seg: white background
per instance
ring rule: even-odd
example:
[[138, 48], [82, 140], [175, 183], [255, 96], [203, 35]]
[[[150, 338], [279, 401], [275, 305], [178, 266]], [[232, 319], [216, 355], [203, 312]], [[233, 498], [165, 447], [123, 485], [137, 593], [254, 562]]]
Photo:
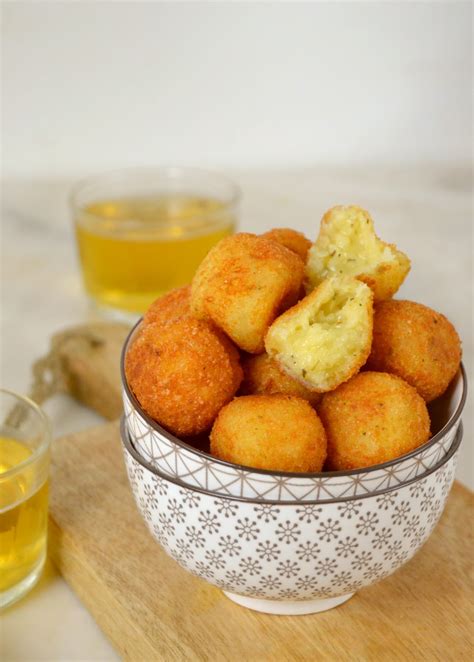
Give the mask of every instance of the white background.
[[[472, 200], [469, 164], [472, 152], [471, 13], [469, 3], [267, 3], [3, 2], [2, 51], [2, 297], [1, 302], [2, 384], [25, 392], [33, 360], [46, 351], [50, 334], [62, 327], [86, 320], [88, 313], [78, 274], [66, 195], [73, 181], [82, 175], [125, 166], [175, 163], [227, 169], [243, 188], [244, 199], [241, 228], [257, 232], [279, 225], [290, 225], [314, 238], [323, 211], [335, 203], [360, 203], [373, 213], [380, 236], [396, 243], [412, 258], [413, 268], [399, 296], [421, 301], [447, 314], [462, 335], [466, 365], [472, 367]], [[0, 658], [7, 660], [111, 660], [117, 657], [88, 614], [50, 566], [37, 589], [6, 613], [0, 635]], [[57, 435], [97, 422], [97, 417], [62, 397], [47, 404]], [[457, 477], [473, 487], [472, 404], [464, 413], [465, 438]]]
[[72, 174], [136, 164], [179, 163], [232, 167], [282, 167], [321, 164], [398, 163], [428, 162], [464, 165], [470, 157], [471, 98], [470, 3], [384, 3], [261, 3], [17, 2], [4, 4], [3, 30], [4, 42], [3, 102], [4, 122], [4, 168], [14, 174]]

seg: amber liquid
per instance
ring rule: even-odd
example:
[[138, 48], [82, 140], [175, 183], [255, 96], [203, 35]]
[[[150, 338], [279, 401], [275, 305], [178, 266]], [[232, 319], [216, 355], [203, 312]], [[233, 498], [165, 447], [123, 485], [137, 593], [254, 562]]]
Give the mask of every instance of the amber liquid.
[[24, 443], [5, 437], [0, 437], [0, 593], [13, 587], [35, 570], [42, 561], [46, 552], [48, 494], [48, 481], [38, 486], [33, 466], [18, 472], [12, 477], [2, 479], [2, 474], [18, 465], [30, 456], [31, 451]]
[[213, 245], [235, 229], [235, 217], [220, 200], [184, 195], [154, 197], [120, 198], [95, 202], [84, 209], [76, 221], [76, 232], [86, 291], [101, 306], [137, 313], [144, 312], [153, 300], [170, 289], [190, 283], [197, 267]]

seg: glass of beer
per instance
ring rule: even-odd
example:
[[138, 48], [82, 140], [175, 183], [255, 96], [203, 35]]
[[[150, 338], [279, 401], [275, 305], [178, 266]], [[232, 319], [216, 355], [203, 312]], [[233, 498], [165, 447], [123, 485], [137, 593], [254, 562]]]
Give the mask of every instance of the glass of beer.
[[80, 182], [73, 190], [71, 200], [80, 260], [85, 288], [95, 307], [110, 317], [133, 319], [143, 312], [158, 297], [171, 289], [189, 284], [197, 267], [210, 249], [221, 239], [235, 230], [240, 194], [236, 185], [222, 175], [201, 170], [186, 168], [139, 168], [114, 172]]
[[30, 399], [0, 388], [0, 608], [7, 606], [22, 597], [36, 582], [40, 576], [46, 557], [48, 498], [48, 481], [50, 453], [51, 431], [49, 420], [40, 408]]

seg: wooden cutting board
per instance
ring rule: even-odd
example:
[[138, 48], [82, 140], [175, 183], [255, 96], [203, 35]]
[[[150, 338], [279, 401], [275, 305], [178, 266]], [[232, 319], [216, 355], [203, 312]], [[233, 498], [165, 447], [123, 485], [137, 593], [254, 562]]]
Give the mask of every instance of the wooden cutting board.
[[292, 617], [266, 615], [244, 609], [231, 602], [217, 589], [185, 572], [151, 538], [134, 504], [124, 468], [117, 423], [113, 423], [57, 440], [53, 445], [53, 463], [51, 504], [50, 551], [52, 559], [124, 659], [142, 662], [155, 660], [244, 661], [268, 660], [274, 662], [293, 660], [343, 661], [432, 660], [472, 660], [473, 587], [472, 524], [473, 494], [456, 483], [445, 512], [433, 535], [415, 558], [393, 575], [379, 584], [362, 590], [341, 607], [321, 614]]

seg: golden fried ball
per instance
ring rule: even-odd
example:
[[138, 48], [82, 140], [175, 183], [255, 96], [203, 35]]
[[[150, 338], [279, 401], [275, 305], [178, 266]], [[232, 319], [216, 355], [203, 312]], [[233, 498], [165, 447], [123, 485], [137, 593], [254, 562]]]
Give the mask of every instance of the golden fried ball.
[[325, 280], [310, 294], [274, 321], [266, 336], [265, 345], [268, 354], [290, 375], [308, 389], [318, 392], [325, 392], [333, 389], [356, 373], [366, 361], [369, 354], [372, 340], [373, 294], [368, 286], [355, 278], [347, 277], [333, 277]]
[[309, 390], [299, 382], [291, 377], [280, 368], [279, 364], [265, 353], [255, 356], [250, 356], [242, 361], [242, 366], [244, 373], [244, 379], [241, 385], [240, 393], [245, 395], [262, 394], [270, 395], [279, 393], [282, 394], [298, 396], [306, 400], [314, 407], [321, 399], [321, 394]]
[[277, 395], [250, 395], [236, 398], [221, 410], [213, 426], [210, 437], [212, 454], [221, 459], [241, 465], [267, 470], [291, 472], [317, 472], [321, 470], [326, 458], [326, 434], [317, 414], [307, 401], [295, 396]]
[[220, 328], [242, 349], [250, 353], [261, 353], [264, 348], [264, 337], [268, 328], [278, 314], [296, 302], [301, 289], [304, 267], [303, 263], [299, 257], [284, 247], [274, 242], [252, 234], [240, 233], [221, 240], [206, 256], [194, 276], [191, 291], [191, 310], [196, 317], [211, 320]]
[[414, 388], [398, 377], [387, 373], [369, 371], [360, 373], [332, 392], [324, 395], [318, 411], [326, 431], [328, 443], [328, 468], [339, 471], [363, 468], [393, 460], [413, 450], [427, 441], [430, 436], [430, 420], [425, 402]]
[[183, 287], [174, 289], [155, 300], [149, 307], [146, 312], [143, 320], [145, 324], [152, 323], [160, 323], [165, 324], [172, 322], [185, 315], [190, 315], [190, 286]]
[[243, 375], [237, 350], [226, 336], [206, 322], [188, 317], [183, 317], [166, 325], [153, 322], [142, 326], [125, 357], [125, 371], [128, 384], [146, 413], [176, 435], [195, 435], [209, 429], [222, 406], [229, 402], [239, 387]]
[[395, 245], [386, 243], [379, 239], [375, 233], [373, 222], [369, 213], [357, 206], [336, 206], [329, 210], [322, 218], [319, 235], [309, 252], [306, 267], [306, 287], [309, 292], [324, 279], [335, 274], [342, 274], [356, 277], [369, 285], [373, 289], [375, 301], [388, 299], [397, 291], [407, 275], [410, 268], [410, 262], [407, 256], [397, 249]]
[[306, 238], [304, 234], [295, 230], [288, 228], [275, 228], [261, 235], [262, 237], [276, 242], [284, 246], [298, 255], [305, 263], [307, 258], [308, 252], [312, 245], [310, 240]]
[[374, 333], [372, 349], [367, 364], [369, 368], [396, 374], [417, 389], [421, 396], [428, 402], [442, 395], [455, 375], [459, 368], [461, 357], [461, 342], [454, 327], [445, 316], [424, 305], [406, 300], [395, 300], [378, 303], [374, 310]]

